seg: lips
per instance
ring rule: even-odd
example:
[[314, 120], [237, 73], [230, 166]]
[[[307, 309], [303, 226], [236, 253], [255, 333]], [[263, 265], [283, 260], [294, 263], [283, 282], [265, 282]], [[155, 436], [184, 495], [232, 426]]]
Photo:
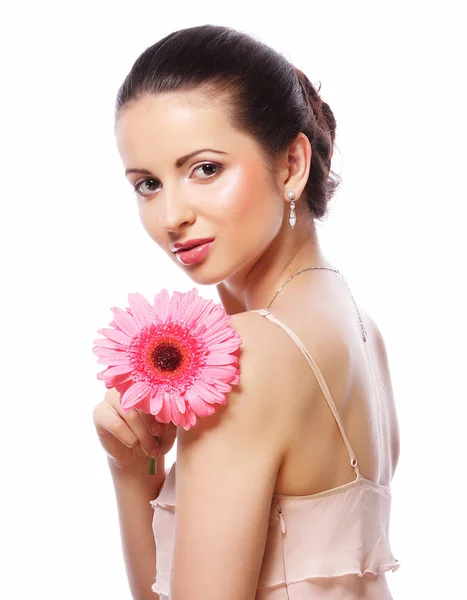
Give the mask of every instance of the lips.
[[177, 252], [189, 250], [203, 244], [210, 242], [214, 240], [214, 238], [204, 238], [202, 239], [193, 239], [188, 241], [184, 243], [177, 243], [172, 245], [171, 249], [173, 253], [177, 253]]
[[204, 260], [204, 259], [210, 252], [211, 248], [214, 244], [214, 239], [212, 241], [200, 244], [191, 249], [184, 250], [180, 250], [175, 254], [177, 259], [181, 264], [186, 265], [194, 265]]

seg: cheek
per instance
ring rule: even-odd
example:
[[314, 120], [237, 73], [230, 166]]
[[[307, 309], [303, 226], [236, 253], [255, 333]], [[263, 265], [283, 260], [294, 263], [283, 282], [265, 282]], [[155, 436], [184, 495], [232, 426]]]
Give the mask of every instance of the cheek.
[[151, 211], [150, 207], [151, 205], [143, 200], [138, 198], [138, 211], [140, 220], [143, 227], [147, 233], [153, 241], [160, 245], [162, 244], [162, 235], [161, 231], [157, 229], [155, 215]]
[[244, 165], [229, 169], [220, 183], [216, 200], [216, 213], [222, 220], [241, 221], [246, 225], [246, 218], [249, 222], [265, 214], [267, 206], [271, 207], [273, 200], [271, 187], [266, 174], [258, 165], [254, 164], [250, 166]]

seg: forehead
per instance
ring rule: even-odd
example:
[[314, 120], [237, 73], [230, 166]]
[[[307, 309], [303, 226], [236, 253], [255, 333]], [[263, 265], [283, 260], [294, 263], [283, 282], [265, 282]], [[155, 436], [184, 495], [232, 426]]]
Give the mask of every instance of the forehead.
[[121, 111], [115, 126], [115, 133], [118, 149], [126, 166], [141, 166], [137, 164], [128, 165], [138, 160], [145, 161], [156, 152], [162, 157], [167, 156], [172, 161], [174, 155], [182, 155], [191, 151], [196, 147], [212, 147], [228, 151], [226, 147], [238, 148], [247, 143], [246, 136], [233, 127], [229, 120], [228, 104], [219, 100], [215, 102], [198, 92], [170, 92], [156, 95], [146, 96], [124, 107]]

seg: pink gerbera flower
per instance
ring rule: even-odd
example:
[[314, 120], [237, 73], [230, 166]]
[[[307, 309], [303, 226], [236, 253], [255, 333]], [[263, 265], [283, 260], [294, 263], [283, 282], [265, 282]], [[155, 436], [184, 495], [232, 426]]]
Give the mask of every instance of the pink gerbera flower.
[[120, 403], [125, 412], [134, 407], [154, 416], [158, 422], [174, 424], [188, 430], [196, 424], [197, 416], [207, 416], [214, 413], [216, 404], [226, 404], [226, 395], [239, 380], [239, 348], [242, 340], [230, 323], [231, 318], [220, 304], [201, 298], [195, 288], [187, 293], [174, 292], [171, 299], [167, 290], [163, 289], [155, 298], [153, 306], [139, 293], [128, 294], [130, 308], [111, 307], [114, 318], [109, 327], [97, 331], [106, 337], [95, 340], [93, 351], [99, 358], [98, 363], [109, 365], [106, 369], [98, 373], [98, 379], [104, 381], [107, 388], [115, 387], [121, 394]]

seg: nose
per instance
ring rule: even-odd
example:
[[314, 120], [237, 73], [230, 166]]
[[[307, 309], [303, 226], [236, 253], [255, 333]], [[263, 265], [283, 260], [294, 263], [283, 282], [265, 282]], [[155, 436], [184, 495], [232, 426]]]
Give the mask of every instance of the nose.
[[164, 229], [169, 232], [175, 232], [187, 225], [189, 225], [195, 221], [195, 212], [189, 201], [188, 203], [180, 192], [175, 190], [168, 190], [166, 186], [163, 201], [162, 199], [161, 217], [161, 224]]

